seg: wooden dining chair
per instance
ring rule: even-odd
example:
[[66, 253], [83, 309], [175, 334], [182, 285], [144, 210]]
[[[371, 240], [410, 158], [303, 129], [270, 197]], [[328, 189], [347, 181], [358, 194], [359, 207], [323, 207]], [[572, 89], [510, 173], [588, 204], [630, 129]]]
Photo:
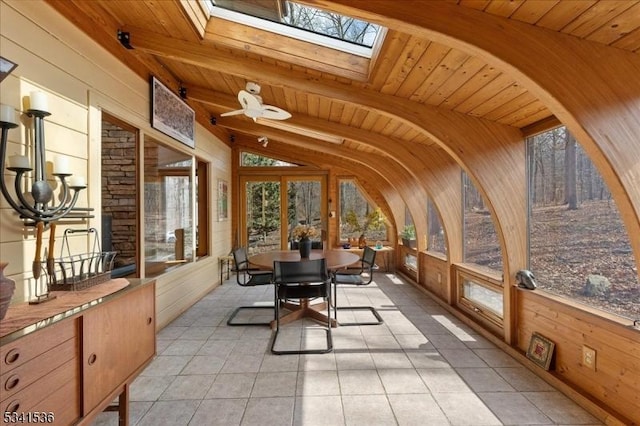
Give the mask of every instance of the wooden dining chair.
[[[331, 352], [333, 348], [331, 329], [331, 277], [327, 270], [325, 259], [314, 259], [316, 260], [293, 261], [274, 261], [273, 278], [276, 289], [276, 301], [275, 306], [276, 326], [271, 347], [272, 353], [280, 355], [285, 354], [319, 354]], [[280, 328], [280, 318], [279, 309], [280, 301], [309, 299], [322, 298], [327, 300], [326, 348], [320, 349], [277, 350], [275, 348]]]
[[373, 280], [373, 273], [375, 269], [375, 265], [376, 251], [369, 246], [365, 246], [362, 257], [358, 263], [359, 268], [349, 268], [334, 272], [332, 279], [333, 285], [333, 291], [334, 313], [336, 322], [338, 322], [337, 314], [338, 310], [367, 310], [371, 312], [376, 320], [367, 322], [355, 322], [347, 323], [339, 322], [339, 326], [370, 325], [378, 325], [383, 324], [383, 319], [374, 307], [370, 306], [338, 306], [337, 297], [337, 285], [364, 286], [371, 284]]
[[[234, 268], [238, 285], [246, 287], [269, 285], [273, 285], [273, 275], [271, 271], [261, 270], [250, 266], [248, 259], [247, 253], [245, 248], [241, 247], [233, 250]], [[227, 322], [228, 326], [252, 326], [271, 325], [271, 320], [266, 322], [262, 321], [258, 322], [234, 322], [235, 317], [243, 310], [263, 310], [265, 309], [274, 311], [275, 317], [275, 309], [273, 305], [265, 306], [253, 306], [240, 306], [233, 311]]]

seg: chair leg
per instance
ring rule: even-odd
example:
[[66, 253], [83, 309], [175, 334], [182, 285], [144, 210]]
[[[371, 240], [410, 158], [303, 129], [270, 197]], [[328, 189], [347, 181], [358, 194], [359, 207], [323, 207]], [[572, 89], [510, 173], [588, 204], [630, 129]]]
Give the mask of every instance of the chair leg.
[[[350, 306], [338, 307], [337, 300], [337, 284], [334, 283], [334, 292], [335, 296], [334, 305], [334, 311], [335, 319], [339, 326], [350, 326], [373, 325], [380, 325], [384, 323], [383, 319], [374, 307], [368, 306]], [[364, 322], [359, 322], [345, 323], [339, 322], [337, 318], [337, 314], [338, 310], [369, 310], [376, 319], [376, 321]]]
[[338, 322], [339, 326], [350, 326], [373, 325], [380, 325], [384, 323], [383, 319], [374, 307], [368, 306], [347, 306], [343, 307], [335, 307], [336, 317], [337, 319], [337, 310], [369, 310], [373, 315], [377, 321], [365, 322], [358, 322], [348, 323]]
[[294, 350], [276, 350], [275, 348], [280, 326], [279, 321], [279, 303], [274, 304], [276, 305], [275, 311], [276, 313], [276, 328], [273, 335], [271, 346], [271, 353], [278, 355], [301, 354], [322, 354], [331, 352], [333, 349], [333, 344], [331, 330], [331, 304], [330, 287], [327, 306], [328, 307], [327, 318], [327, 328], [325, 329], [327, 345], [326, 349]]
[[274, 307], [268, 306], [242, 306], [235, 309], [227, 321], [227, 325], [232, 326], [257, 326], [270, 325], [272, 321], [262, 322], [245, 322], [247, 323], [233, 322], [236, 315], [241, 311], [247, 309], [265, 309], [274, 310]]

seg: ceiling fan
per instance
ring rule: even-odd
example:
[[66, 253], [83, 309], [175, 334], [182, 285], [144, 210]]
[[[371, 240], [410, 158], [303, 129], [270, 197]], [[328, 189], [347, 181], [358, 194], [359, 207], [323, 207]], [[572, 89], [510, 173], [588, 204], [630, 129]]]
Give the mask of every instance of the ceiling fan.
[[291, 117], [290, 113], [278, 107], [270, 105], [266, 105], [262, 103], [262, 97], [259, 95], [261, 87], [256, 83], [248, 82], [246, 86], [246, 90], [240, 90], [238, 94], [238, 99], [243, 109], [222, 113], [221, 116], [223, 117], [243, 114], [251, 118], [255, 121], [258, 118], [262, 118], [276, 120], [284, 120]]

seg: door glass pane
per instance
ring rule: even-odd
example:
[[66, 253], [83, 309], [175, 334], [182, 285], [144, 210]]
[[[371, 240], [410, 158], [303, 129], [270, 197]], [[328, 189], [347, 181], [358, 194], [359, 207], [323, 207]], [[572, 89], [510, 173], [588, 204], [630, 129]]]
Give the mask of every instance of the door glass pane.
[[246, 240], [249, 253], [256, 253], [274, 250], [279, 250], [281, 246], [281, 239], [280, 232], [281, 228], [280, 211], [280, 183], [273, 181], [255, 181], [246, 183], [246, 198]]
[[[313, 226], [318, 230], [319, 234], [314, 240], [321, 241], [320, 232], [322, 228], [321, 211], [321, 181], [304, 181], [292, 181], [288, 182], [287, 203], [288, 237], [290, 244], [296, 239], [291, 234], [296, 225], [309, 225]], [[316, 244], [314, 248], [322, 248]]]

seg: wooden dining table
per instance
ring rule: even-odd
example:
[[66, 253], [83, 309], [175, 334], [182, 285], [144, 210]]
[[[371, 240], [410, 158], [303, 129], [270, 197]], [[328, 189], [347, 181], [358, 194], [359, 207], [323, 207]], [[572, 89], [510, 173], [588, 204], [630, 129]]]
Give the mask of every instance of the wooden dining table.
[[[328, 271], [333, 271], [344, 268], [357, 262], [361, 258], [357, 255], [343, 250], [312, 250], [309, 259], [302, 259], [298, 250], [279, 250], [261, 253], [249, 257], [249, 263], [264, 269], [272, 270], [274, 261], [298, 261], [303, 262], [308, 260], [325, 259]], [[325, 324], [327, 323], [328, 319], [326, 315], [320, 312], [327, 308], [326, 302], [311, 304], [308, 299], [301, 299], [300, 304], [288, 303], [284, 303], [283, 307], [291, 312], [280, 317], [280, 324], [285, 324], [299, 319], [305, 317], [309, 317]], [[331, 319], [331, 323], [332, 327], [336, 327], [337, 323], [335, 319]], [[275, 328], [275, 320], [271, 322], [271, 327]]]

